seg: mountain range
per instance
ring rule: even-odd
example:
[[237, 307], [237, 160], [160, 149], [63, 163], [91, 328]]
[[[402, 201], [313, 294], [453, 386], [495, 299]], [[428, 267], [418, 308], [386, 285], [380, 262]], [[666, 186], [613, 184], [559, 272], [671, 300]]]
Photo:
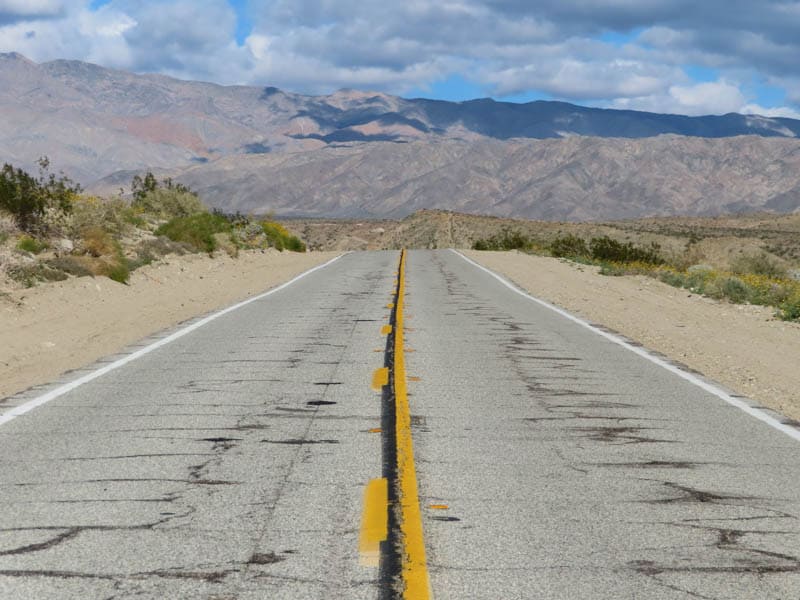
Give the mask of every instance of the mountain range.
[[48, 155], [55, 166], [95, 191], [114, 191], [129, 184], [132, 175], [147, 169], [174, 177], [198, 190], [208, 202], [226, 210], [273, 211], [277, 214], [361, 217], [402, 216], [421, 208], [439, 208], [500, 215], [570, 220], [620, 218], [667, 214], [701, 215], [758, 210], [792, 211], [800, 207], [800, 124], [798, 120], [734, 114], [696, 117], [582, 107], [562, 102], [506, 103], [485, 99], [457, 102], [405, 98], [346, 89], [327, 96], [305, 96], [270, 87], [224, 86], [114, 70], [87, 63], [61, 60], [39, 64], [15, 53], [0, 56], [0, 160], [31, 169], [38, 157]]

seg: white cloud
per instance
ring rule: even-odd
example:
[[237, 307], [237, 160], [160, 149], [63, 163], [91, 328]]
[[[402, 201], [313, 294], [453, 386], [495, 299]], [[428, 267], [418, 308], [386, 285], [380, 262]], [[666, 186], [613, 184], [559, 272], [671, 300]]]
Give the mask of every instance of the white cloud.
[[738, 110], [743, 114], [759, 115], [767, 117], [778, 117], [796, 119], [800, 119], [800, 111], [795, 110], [787, 107], [768, 108], [752, 103], [748, 103]]
[[60, 13], [64, 3], [58, 0], [0, 0], [0, 15], [6, 15], [9, 17], [50, 17]]
[[737, 111], [744, 105], [745, 99], [738, 86], [725, 81], [716, 81], [684, 86], [671, 86], [668, 93], [687, 114], [723, 114]]
[[752, 102], [748, 102], [746, 96], [738, 86], [725, 80], [690, 85], [670, 86], [666, 93], [632, 98], [617, 99], [611, 103], [611, 107], [663, 113], [682, 114], [697, 116], [704, 115], [720, 115], [730, 113], [750, 114], [768, 117], [782, 117], [800, 119], [800, 112], [789, 107], [768, 108]]
[[[113, 0], [96, 11], [89, 8], [89, 0], [0, 0], [0, 51], [18, 51], [38, 61], [66, 58], [83, 59], [118, 68], [228, 83], [271, 85], [306, 93], [329, 92], [338, 87], [360, 87], [401, 94], [458, 73], [489, 94], [500, 96], [536, 91], [562, 100], [599, 102], [612, 106], [694, 114], [721, 113], [747, 109], [797, 114], [792, 106], [773, 108], [756, 105], [750, 86], [755, 74], [786, 88], [789, 104], [800, 103], [800, 36], [800, 2], [731, 0], [536, 0], [386, 0], [380, 3], [357, 0], [250, 0], [254, 29], [242, 46], [235, 42], [236, 15], [227, 0]], [[683, 69], [688, 64], [718, 69], [719, 81], [693, 84]], [[602, 42], [598, 36], [610, 32], [628, 36], [624, 43]]]

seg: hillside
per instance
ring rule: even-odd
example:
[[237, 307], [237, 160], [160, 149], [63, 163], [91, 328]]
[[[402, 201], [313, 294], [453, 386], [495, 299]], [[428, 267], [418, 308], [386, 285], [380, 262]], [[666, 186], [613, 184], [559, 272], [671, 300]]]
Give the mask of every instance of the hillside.
[[[226, 210], [284, 215], [347, 218], [400, 218], [421, 209], [440, 209], [499, 216], [554, 220], [602, 220], [675, 215], [700, 216], [759, 211], [792, 212], [800, 208], [800, 140], [751, 137], [716, 139], [664, 136], [640, 140], [573, 137], [561, 140], [418, 141], [406, 144], [371, 143], [299, 153], [233, 157], [168, 173], [201, 193], [211, 204]], [[96, 190], [112, 193], [130, 181], [130, 172], [104, 181]]]

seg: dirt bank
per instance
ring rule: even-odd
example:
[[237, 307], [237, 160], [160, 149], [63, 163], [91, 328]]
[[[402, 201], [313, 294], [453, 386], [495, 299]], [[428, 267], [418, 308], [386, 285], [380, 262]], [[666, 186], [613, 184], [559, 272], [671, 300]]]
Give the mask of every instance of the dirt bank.
[[80, 278], [31, 288], [0, 293], [0, 399], [32, 386], [54, 380], [64, 371], [85, 365], [101, 357], [117, 352], [133, 342], [185, 320], [228, 305], [273, 287], [314, 266], [329, 260], [338, 254], [331, 252], [299, 253], [242, 252], [236, 260], [224, 255], [211, 259], [203, 255], [172, 256], [160, 263], [143, 267], [132, 274], [129, 285], [123, 285], [106, 278]]
[[728, 387], [792, 418], [800, 420], [800, 325], [776, 320], [771, 308], [729, 304], [698, 296], [647, 277], [611, 277], [599, 275], [596, 268], [560, 260], [517, 253], [466, 251], [466, 255], [487, 267], [502, 274], [533, 295], [564, 308], [591, 321], [608, 327], [706, 375]]

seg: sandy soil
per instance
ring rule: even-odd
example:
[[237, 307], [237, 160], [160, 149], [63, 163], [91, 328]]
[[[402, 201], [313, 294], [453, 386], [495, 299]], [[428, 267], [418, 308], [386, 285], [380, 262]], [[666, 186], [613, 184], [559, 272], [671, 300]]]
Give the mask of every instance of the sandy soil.
[[223, 255], [212, 259], [202, 255], [171, 256], [160, 263], [141, 268], [133, 273], [129, 285], [123, 285], [106, 278], [79, 278], [0, 294], [0, 399], [32, 386], [52, 381], [65, 371], [86, 365], [101, 357], [116, 353], [131, 343], [191, 318], [231, 304], [280, 284], [300, 273], [337, 255], [334, 251], [300, 254], [272, 251], [264, 252], [242, 252], [236, 260]]
[[517, 253], [465, 251], [466, 255], [487, 267], [502, 274], [533, 295], [557, 305], [592, 322], [603, 325], [700, 372], [710, 378], [791, 418], [800, 420], [800, 324], [773, 319], [773, 310], [765, 307], [727, 304], [695, 295], [646, 277], [610, 277], [599, 275], [596, 268], [554, 259]]

